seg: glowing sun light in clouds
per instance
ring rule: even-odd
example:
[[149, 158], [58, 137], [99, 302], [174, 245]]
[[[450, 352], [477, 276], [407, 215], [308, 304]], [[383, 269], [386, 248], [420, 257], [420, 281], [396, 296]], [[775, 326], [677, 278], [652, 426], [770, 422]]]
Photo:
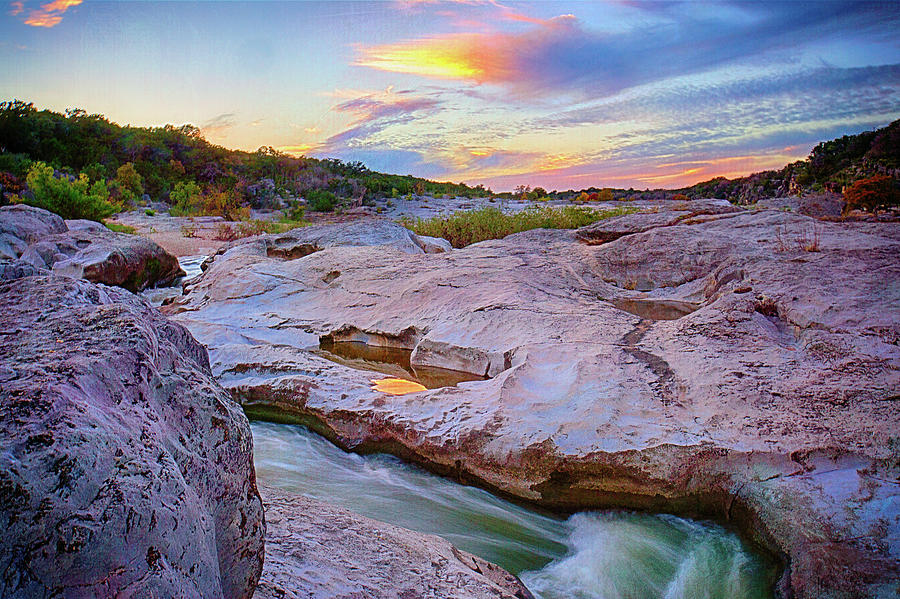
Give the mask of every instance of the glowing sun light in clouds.
[[[35, 9], [30, 11], [24, 21], [25, 24], [36, 27], [52, 28], [62, 20], [62, 16], [69, 8], [81, 4], [84, 0], [55, 0], [42, 5], [40, 9]], [[23, 2], [13, 2], [13, 14], [16, 15], [24, 11], [24, 6]]]

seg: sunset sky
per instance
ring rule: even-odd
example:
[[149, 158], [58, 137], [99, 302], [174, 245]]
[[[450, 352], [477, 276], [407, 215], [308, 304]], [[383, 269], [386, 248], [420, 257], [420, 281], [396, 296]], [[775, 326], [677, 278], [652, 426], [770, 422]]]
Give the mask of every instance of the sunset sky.
[[196, 123], [208, 140], [226, 147], [253, 150], [264, 145], [297, 154], [362, 161], [375, 170], [487, 185], [501, 191], [522, 183], [559, 190], [589, 187], [679, 187], [720, 175], [733, 176], [782, 165], [805, 156], [816, 142], [885, 125], [900, 116], [900, 3], [848, 2], [503, 2], [474, 0], [347, 2], [102, 2], [97, 1], [8, 2], [0, 23], [0, 99], [23, 99], [57, 111], [75, 106], [133, 126]]

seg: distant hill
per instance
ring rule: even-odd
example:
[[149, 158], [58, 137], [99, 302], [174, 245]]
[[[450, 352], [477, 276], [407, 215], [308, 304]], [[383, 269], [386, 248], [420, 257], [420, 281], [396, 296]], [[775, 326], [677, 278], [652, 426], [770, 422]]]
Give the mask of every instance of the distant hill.
[[86, 173], [91, 180], [113, 180], [120, 166], [131, 162], [142, 180], [143, 191], [155, 201], [166, 200], [177, 184], [195, 183], [206, 194], [228, 194], [235, 200], [261, 207], [280, 204], [281, 197], [298, 197], [313, 190], [325, 190], [351, 202], [360, 202], [368, 198], [415, 193], [437, 195], [449, 194], [472, 197], [489, 195], [491, 191], [481, 186], [437, 182], [407, 175], [391, 175], [370, 170], [360, 162], [347, 163], [334, 159], [321, 160], [290, 156], [265, 146], [253, 152], [231, 150], [207, 142], [197, 127], [191, 125], [155, 127], [120, 126], [99, 115], [76, 109], [68, 110], [63, 114], [47, 110], [38, 110], [30, 103], [14, 100], [0, 103], [0, 185], [9, 188], [21, 186], [33, 161], [43, 161], [63, 173], [73, 174]]
[[765, 198], [794, 195], [804, 192], [839, 191], [855, 181], [878, 174], [890, 176], [896, 180], [900, 179], [900, 119], [883, 128], [820, 143], [813, 149], [807, 159], [789, 164], [779, 170], [761, 172], [730, 180], [722, 177], [671, 192], [684, 194], [691, 198], [710, 197], [724, 198], [740, 204], [749, 204]]

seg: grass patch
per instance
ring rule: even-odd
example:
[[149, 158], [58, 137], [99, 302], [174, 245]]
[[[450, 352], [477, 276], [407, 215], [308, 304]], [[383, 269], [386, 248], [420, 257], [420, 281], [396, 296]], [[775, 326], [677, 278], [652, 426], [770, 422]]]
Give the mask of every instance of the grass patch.
[[103, 224], [109, 229], [115, 232], [121, 233], [132, 234], [136, 234], [136, 228], [126, 225], [115, 223], [104, 222]]
[[635, 208], [625, 207], [603, 210], [577, 206], [552, 207], [548, 206], [531, 206], [518, 213], [506, 213], [497, 208], [488, 206], [474, 211], [458, 212], [446, 217], [413, 220], [406, 218], [399, 220], [402, 225], [421, 235], [444, 238], [450, 242], [453, 247], [460, 248], [478, 242], [491, 239], [499, 239], [511, 234], [538, 228], [561, 229], [575, 229], [605, 219], [635, 212]]
[[279, 234], [300, 227], [308, 226], [310, 223], [306, 221], [292, 221], [284, 220], [276, 222], [257, 220], [252, 220], [247, 222], [235, 223], [221, 223], [218, 227], [213, 238], [220, 241], [231, 241], [247, 237], [269, 233], [270, 234]]

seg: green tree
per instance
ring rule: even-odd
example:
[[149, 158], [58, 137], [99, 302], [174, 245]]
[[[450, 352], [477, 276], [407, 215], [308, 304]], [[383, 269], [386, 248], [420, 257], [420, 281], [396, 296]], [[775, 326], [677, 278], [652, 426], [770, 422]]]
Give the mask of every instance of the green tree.
[[135, 168], [133, 163], [128, 162], [118, 167], [114, 183], [121, 202], [134, 202], [144, 193], [142, 177]]
[[83, 174], [73, 182], [66, 177], [56, 178], [52, 167], [42, 162], [35, 162], [29, 171], [26, 179], [31, 195], [20, 198], [21, 202], [51, 211], [66, 219], [86, 219], [100, 221], [116, 212], [115, 206], [108, 202], [109, 192], [104, 181], [101, 180], [91, 184], [87, 176]]
[[198, 211], [201, 198], [201, 189], [194, 181], [182, 181], [175, 184], [174, 190], [170, 192], [169, 201], [171, 205], [170, 214], [174, 216], [185, 216]]

